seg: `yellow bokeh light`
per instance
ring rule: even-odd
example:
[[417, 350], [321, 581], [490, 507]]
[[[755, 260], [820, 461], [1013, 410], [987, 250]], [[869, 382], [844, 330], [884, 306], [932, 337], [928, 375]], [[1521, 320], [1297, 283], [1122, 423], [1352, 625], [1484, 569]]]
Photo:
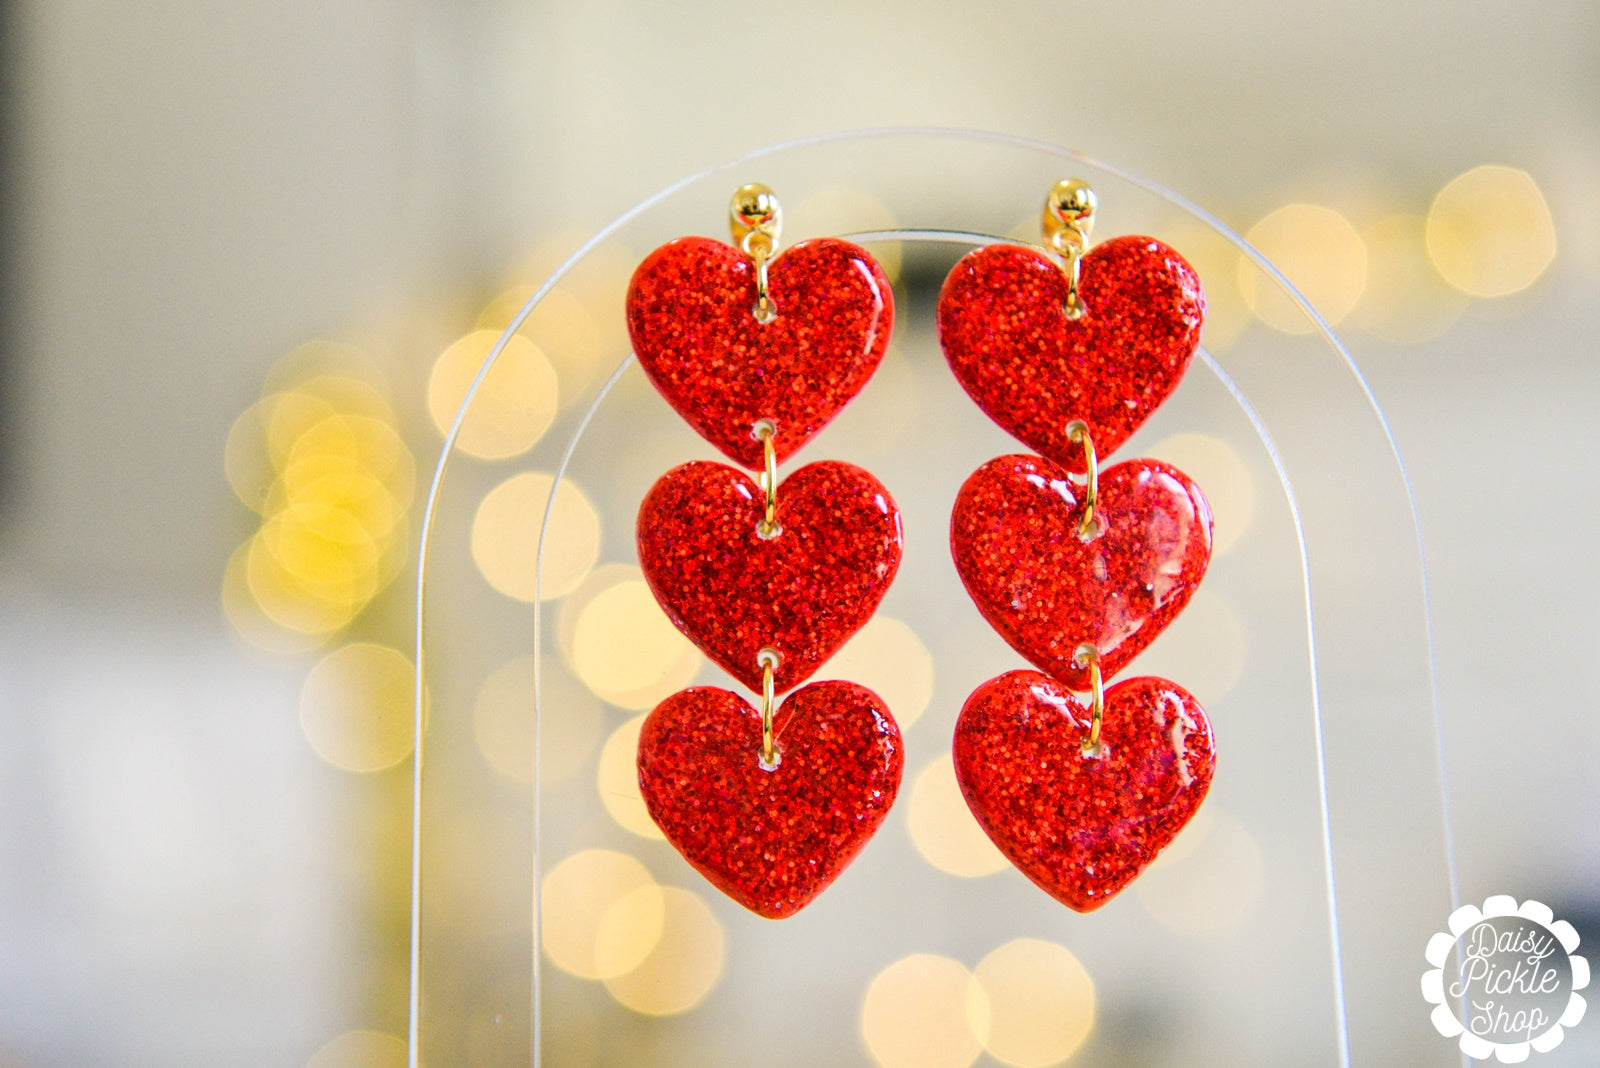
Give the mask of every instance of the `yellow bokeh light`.
[[[1268, 259], [1331, 325], [1340, 322], [1354, 308], [1367, 284], [1367, 251], [1359, 233], [1345, 217], [1333, 209], [1320, 205], [1297, 203], [1282, 206], [1255, 224], [1246, 235], [1247, 242]], [[1276, 329], [1293, 334], [1310, 334], [1317, 328], [1287, 293], [1250, 260], [1241, 257], [1239, 264], [1239, 287], [1246, 302], [1257, 317]]]
[[263, 623], [306, 638], [323, 638], [346, 627], [397, 574], [404, 560], [405, 519], [413, 491], [413, 459], [394, 426], [394, 414], [365, 356], [347, 346], [317, 342], [294, 351], [268, 376], [278, 387], [234, 421], [225, 449], [224, 464], [231, 485], [242, 501], [262, 515], [261, 527], [231, 563], [224, 585], [224, 607], [239, 632], [256, 645], [287, 651], [307, 645], [289, 636], [277, 641]]
[[[535, 754], [535, 657], [527, 655], [512, 659], [490, 674], [480, 688], [474, 706], [473, 722], [475, 739], [487, 763], [500, 775], [516, 783], [532, 784]], [[569, 777], [590, 758], [599, 740], [602, 718], [598, 702], [560, 667], [546, 660], [542, 681], [540, 774], [545, 783], [556, 783]]]
[[394, 649], [370, 643], [352, 643], [330, 653], [313, 667], [303, 685], [300, 704], [300, 721], [303, 733], [320, 757], [336, 767], [355, 772], [375, 772], [397, 764], [411, 753], [414, 739], [415, 678], [412, 660]]
[[321, 1047], [306, 1063], [306, 1068], [404, 1068], [408, 1063], [408, 1048], [405, 1040], [390, 1034], [367, 1030], [357, 1030], [344, 1033]]
[[595, 593], [579, 610], [572, 634], [569, 658], [578, 677], [603, 700], [626, 709], [646, 709], [690, 683], [699, 668], [700, 654], [673, 626], [662, 611], [642, 578], [620, 581]]
[[645, 717], [641, 715], [626, 721], [612, 733], [602, 748], [596, 776], [597, 788], [604, 807], [617, 824], [640, 837], [663, 841], [665, 837], [649, 815], [639, 788], [637, 766], [638, 739]]
[[383, 382], [384, 376], [378, 364], [368, 352], [355, 344], [327, 339], [312, 339], [299, 345], [275, 361], [265, 377], [262, 391], [264, 395], [297, 388], [298, 384], [327, 377], [349, 379], [375, 387]]
[[913, 844], [921, 856], [939, 870], [958, 877], [977, 878], [1005, 870], [1010, 865], [975, 820], [962, 795], [949, 753], [930, 762], [914, 780], [909, 796], [907, 825]]
[[602, 916], [597, 927], [595, 939], [596, 971], [603, 977], [618, 977], [634, 970], [658, 947], [664, 933], [666, 914], [666, 896], [661, 885], [652, 883], [634, 889], [613, 903]]
[[916, 632], [902, 621], [877, 614], [816, 674], [818, 679], [844, 679], [865, 686], [882, 698], [902, 729], [910, 728], [927, 708], [932, 698], [934, 686], [934, 668], [931, 654]]
[[[353, 582], [342, 589], [328, 585], [307, 588], [294, 573], [286, 569], [269, 546], [268, 532], [264, 530], [250, 540], [245, 565], [246, 584], [252, 598], [264, 618], [285, 629], [308, 635], [327, 635], [348, 625], [366, 603], [364, 599], [376, 589], [375, 576], [369, 573], [359, 585]], [[316, 545], [316, 539], [296, 539], [296, 543]], [[337, 548], [322, 544], [324, 550]]]
[[[236, 632], [253, 647], [279, 655], [294, 655], [314, 649], [327, 640], [327, 634], [334, 628], [327, 626], [285, 626], [267, 613], [266, 605], [252, 588], [249, 577], [250, 560], [255, 543], [253, 539], [235, 550], [226, 566], [220, 593], [221, 606], [225, 617]], [[310, 619], [292, 602], [275, 605], [276, 614], [289, 617], [303, 623], [320, 621]], [[276, 602], [283, 596], [274, 588], [266, 588], [267, 602]], [[268, 568], [267, 579], [272, 576]]]
[[1254, 836], [1234, 817], [1211, 801], [1199, 811], [1207, 814], [1207, 824], [1186, 829], [1146, 870], [1134, 885], [1138, 901], [1157, 922], [1178, 933], [1197, 936], [1213, 935], [1233, 930], [1251, 913], [1259, 897], [1262, 877], [1262, 854]]
[[377, 591], [381, 546], [354, 515], [342, 508], [319, 503], [292, 505], [274, 514], [262, 527], [258, 536], [274, 560], [294, 582], [334, 597], [364, 601]]
[[[333, 461], [357, 470], [371, 478], [394, 484], [409, 503], [413, 476], [410, 454], [392, 422], [369, 416], [341, 413], [327, 416], [304, 428], [289, 446], [282, 459], [281, 470], [288, 492], [293, 496], [296, 484], [317, 478], [317, 469]], [[312, 474], [297, 473], [297, 468], [306, 465], [313, 466]]]
[[1528, 172], [1507, 166], [1483, 165], [1454, 178], [1441, 189], [1431, 205], [1426, 224], [1426, 248], [1440, 274], [1452, 285], [1471, 295], [1488, 298], [1505, 296], [1528, 288], [1544, 273], [1556, 255], [1556, 230], [1542, 191]]
[[1200, 486], [1211, 508], [1214, 520], [1213, 555], [1219, 556], [1229, 551], [1252, 524], [1254, 515], [1254, 482], [1249, 469], [1231, 445], [1216, 437], [1199, 434], [1180, 434], [1165, 439], [1150, 448], [1145, 454], [1172, 464], [1184, 472]]
[[1187, 260], [1199, 276], [1206, 299], [1206, 311], [1202, 336], [1202, 343], [1214, 353], [1228, 350], [1250, 323], [1251, 313], [1239, 288], [1239, 248], [1216, 231], [1195, 221], [1186, 218], [1176, 223], [1161, 227], [1158, 236]]
[[259, 513], [265, 511], [269, 491], [273, 485], [274, 471], [266, 456], [265, 429], [268, 401], [255, 403], [238, 416], [230, 427], [224, 448], [224, 472], [231, 487], [240, 501], [250, 509]]
[[1399, 344], [1418, 344], [1443, 334], [1461, 317], [1470, 301], [1464, 293], [1446, 283], [1428, 257], [1425, 242], [1425, 220], [1420, 216], [1396, 215], [1381, 220], [1366, 229], [1363, 234], [1370, 256], [1369, 284], [1352, 317], [1357, 326], [1379, 338]]
[[[556, 372], [544, 353], [519, 334], [507, 342], [475, 393], [455, 444], [467, 454], [487, 459], [503, 459], [521, 454], [533, 446], [550, 426], [558, 407], [558, 386]], [[471, 386], [500, 337], [495, 331], [481, 330], [467, 334], [447, 348], [434, 364], [428, 387], [428, 409], [441, 435], [448, 433]]]
[[634, 857], [608, 850], [588, 849], [564, 859], [545, 874], [541, 883], [540, 930], [543, 951], [549, 960], [563, 970], [584, 979], [608, 979], [597, 955], [601, 926], [611, 909], [638, 889], [656, 886], [648, 870]]
[[932, 954], [914, 954], [891, 964], [874, 977], [865, 994], [861, 1018], [863, 1038], [876, 1063], [884, 1068], [966, 1068], [979, 1057], [989, 1036], [991, 1007], [988, 996], [964, 965], [952, 959]]
[[326, 375], [300, 384], [292, 390], [270, 395], [260, 403], [259, 410], [267, 459], [276, 471], [284, 470], [295, 447], [302, 437], [319, 424], [331, 418], [345, 417], [366, 419], [392, 425], [395, 417], [391, 407], [376, 386], [360, 380]]
[[1173, 624], [1137, 659], [1137, 674], [1150, 674], [1176, 680], [1196, 697], [1203, 707], [1211, 708], [1234, 687], [1243, 676], [1248, 657], [1248, 642], [1244, 628], [1232, 606], [1222, 594], [1200, 588]]
[[984, 1047], [995, 1059], [1018, 1068], [1038, 1068], [1059, 1063], [1072, 1056], [1086, 1039], [1094, 1026], [1096, 995], [1093, 981], [1078, 960], [1066, 947], [1038, 939], [1022, 938], [1005, 943], [986, 956], [973, 971], [976, 980], [988, 994], [989, 1007], [989, 1035]]
[[[594, 318], [585, 304], [564, 285], [547, 293], [522, 324], [517, 334], [528, 339], [544, 353], [556, 370], [561, 398], [569, 403], [584, 395], [596, 377], [600, 359], [600, 333]], [[536, 291], [536, 286], [515, 286], [496, 297], [479, 315], [475, 328], [500, 334]]]
[[[796, 240], [818, 236], [896, 230], [899, 224], [893, 212], [878, 198], [862, 190], [836, 188], [819, 191], [785, 206], [785, 232], [796, 235]], [[902, 255], [900, 242], [877, 242], [868, 250], [892, 283], [899, 278]]]
[[537, 575], [539, 539], [554, 479], [544, 472], [525, 472], [500, 483], [485, 496], [474, 517], [471, 539], [472, 556], [483, 576], [497, 591], [524, 602], [536, 600], [536, 589], [545, 601], [570, 594], [592, 569], [598, 557], [600, 545], [600, 517], [586, 495], [569, 479], [564, 479], [556, 491], [543, 548], [543, 575]]
[[723, 971], [725, 938], [721, 925], [705, 902], [691, 891], [670, 887], [660, 888], [664, 912], [659, 940], [640, 964], [625, 973], [606, 979], [606, 990], [619, 1003], [636, 1012], [651, 1016], [675, 1015], [691, 1010], [703, 1001], [719, 980]]

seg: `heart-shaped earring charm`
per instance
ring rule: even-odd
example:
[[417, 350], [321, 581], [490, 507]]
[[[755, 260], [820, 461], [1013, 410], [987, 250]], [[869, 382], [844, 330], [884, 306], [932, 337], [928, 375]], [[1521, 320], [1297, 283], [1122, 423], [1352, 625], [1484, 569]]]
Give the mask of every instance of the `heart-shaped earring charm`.
[[832, 460], [804, 466], [778, 484], [773, 526], [765, 527], [763, 488], [745, 472], [702, 460], [669, 471], [653, 487], [640, 508], [637, 535], [640, 565], [655, 596], [675, 625], [725, 670], [756, 691], [763, 686], [759, 652], [771, 648], [779, 657], [773, 680], [780, 693], [804, 681], [871, 617], [895, 576], [903, 552], [899, 511], [885, 488], [865, 470]]
[[899, 729], [883, 703], [869, 690], [846, 681], [823, 681], [803, 687], [786, 698], [773, 717], [774, 755], [770, 761], [761, 757], [762, 715], [739, 695], [718, 688], [691, 688], [669, 697], [648, 714], [639, 736], [638, 767], [641, 792], [651, 817], [686, 860], [717, 887], [750, 910], [772, 919], [792, 915], [828, 886], [855, 857], [888, 813], [902, 780], [903, 754]]
[[1067, 431], [1073, 421], [1083, 421], [1104, 455], [1118, 448], [1176, 387], [1198, 346], [1206, 302], [1196, 273], [1173, 248], [1149, 237], [1125, 236], [1109, 240], [1080, 255], [1073, 270], [1081, 272], [1074, 296], [1071, 273], [1037, 249], [1006, 245], [989, 246], [966, 255], [948, 275], [939, 298], [938, 321], [940, 341], [952, 370], [979, 407], [1012, 436], [1075, 473], [1083, 471], [1083, 455]]
[[1085, 524], [1086, 490], [1055, 463], [1037, 456], [1013, 455], [992, 459], [970, 476], [958, 494], [952, 517], [951, 542], [956, 567], [969, 593], [987, 621], [1018, 652], [1048, 674], [1080, 692], [1089, 688], [1082, 647], [1094, 648], [1103, 676], [1110, 678], [1153, 640], [1187, 605], [1210, 563], [1213, 517], [1199, 487], [1172, 465], [1150, 460], [1132, 460], [1100, 470], [1094, 515]]
[[1106, 688], [1099, 741], [1092, 741], [1093, 711], [1049, 676], [1027, 670], [1010, 672], [980, 686], [962, 708], [955, 731], [953, 756], [957, 779], [973, 815], [1003, 854], [1043, 891], [1081, 913], [1098, 908], [1133, 880], [1183, 828], [1205, 797], [1214, 773], [1215, 753], [1209, 721], [1197, 701], [1177, 684], [1153, 677], [1134, 677]]
[[[817, 433], [868, 381], [887, 349], [894, 318], [892, 288], [877, 263], [861, 248], [836, 238], [802, 242], [774, 256], [767, 267], [736, 247], [705, 238], [687, 237], [664, 244], [643, 261], [634, 274], [627, 296], [627, 319], [635, 354], [659, 391], [690, 425], [730, 458], [752, 469], [761, 466], [763, 447], [752, 431], [759, 421], [772, 423], [778, 460], [784, 460]], [[763, 272], [767, 275], [766, 312], [758, 315]]]

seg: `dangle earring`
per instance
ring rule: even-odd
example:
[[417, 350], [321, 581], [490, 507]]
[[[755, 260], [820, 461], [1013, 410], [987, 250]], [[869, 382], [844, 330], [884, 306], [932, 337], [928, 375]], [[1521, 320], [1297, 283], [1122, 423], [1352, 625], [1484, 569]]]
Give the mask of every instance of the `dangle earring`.
[[863, 387], [883, 357], [893, 325], [893, 292], [880, 267], [863, 249], [839, 239], [813, 239], [779, 252], [781, 207], [767, 187], [749, 184], [736, 192], [730, 209], [734, 246], [696, 236], [676, 239], [650, 253], [632, 276], [626, 315], [636, 357], [660, 393], [703, 437], [752, 474], [715, 462], [691, 462], [669, 471], [649, 491], [638, 514], [637, 543], [642, 571], [666, 615], [700, 650], [759, 696], [759, 708], [730, 690], [697, 686], [668, 697], [649, 714], [641, 731], [637, 763], [642, 796], [654, 821], [688, 862], [728, 896], [769, 919], [789, 916], [811, 901], [850, 863], [883, 820], [898, 790], [904, 761], [898, 725], [879, 697], [862, 686], [840, 680], [801, 684], [870, 618], [894, 578], [903, 552], [899, 511], [884, 486], [860, 467], [831, 461], [809, 464], [778, 481], [778, 464], [803, 446]]
[[985, 464], [962, 485], [952, 514], [951, 547], [963, 583], [986, 620], [1039, 671], [1016, 670], [980, 685], [961, 709], [952, 749], [956, 772], [968, 806], [1000, 851], [1039, 887], [1078, 912], [1098, 908], [1135, 878], [1189, 821], [1210, 787], [1215, 757], [1209, 718], [1191, 694], [1164, 678], [1142, 677], [1105, 685], [1184, 609], [1209, 565], [1213, 518], [1200, 488], [1170, 464], [1139, 458], [1101, 469], [1100, 458], [1119, 447], [1177, 386], [1198, 345], [1205, 303], [1198, 277], [1177, 251], [1149, 237], [1123, 236], [1087, 248], [1097, 200], [1087, 183], [1074, 179], [1058, 183], [1045, 203], [1044, 233], [1057, 259], [1036, 248], [993, 244], [959, 260], [942, 287], [938, 312], [939, 339], [951, 367], [968, 393], [997, 424], [1041, 455], [1006, 455]]

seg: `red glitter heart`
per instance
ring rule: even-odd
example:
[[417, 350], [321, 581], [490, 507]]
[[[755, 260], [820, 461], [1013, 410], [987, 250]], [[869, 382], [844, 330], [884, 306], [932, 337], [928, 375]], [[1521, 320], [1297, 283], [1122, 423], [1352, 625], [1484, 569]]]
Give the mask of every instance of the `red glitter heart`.
[[1082, 258], [1079, 295], [1087, 311], [1076, 321], [1066, 317], [1067, 282], [1060, 265], [1036, 249], [998, 244], [972, 252], [956, 264], [944, 283], [938, 307], [939, 337], [952, 370], [978, 405], [998, 424], [1029, 447], [1078, 473], [1084, 470], [1082, 451], [1068, 436], [1067, 424], [1080, 419], [1088, 426], [1100, 455], [1109, 455], [1127, 439], [1177, 386], [1199, 342], [1206, 301], [1194, 270], [1173, 249], [1149, 237], [1122, 236], [1096, 246]]
[[861, 390], [880, 362], [891, 336], [894, 314], [892, 288], [877, 263], [860, 247], [834, 238], [799, 243], [778, 254], [769, 267], [769, 293], [778, 315], [765, 325], [754, 317], [757, 280], [754, 262], [739, 249], [702, 237], [685, 237], [660, 246], [636, 269], [627, 296], [627, 320], [636, 356], [660, 392], [701, 435], [734, 460], [754, 469], [762, 465], [763, 446], [752, 434], [758, 420], [770, 420], [776, 428], [774, 446], [780, 461], [801, 447]]
[[889, 811], [902, 780], [903, 754], [899, 728], [879, 698], [866, 688], [840, 680], [810, 684], [789, 696], [773, 714], [777, 763], [768, 770], [760, 763], [761, 717], [741, 696], [711, 687], [691, 688], [667, 698], [649, 714], [640, 733], [638, 767], [641, 792], [652, 818], [688, 862], [725, 893], [749, 909], [771, 919], [795, 914], [831, 883], [856, 856]]
[[1005, 856], [1042, 890], [1081, 913], [1100, 907], [1139, 874], [1187, 823], [1206, 795], [1215, 769], [1214, 741], [1206, 714], [1192, 696], [1172, 682], [1152, 677], [1131, 678], [1106, 689], [1100, 755], [1084, 753], [1091, 722], [1091, 709], [1046, 675], [1021, 669], [984, 683], [970, 696], [957, 719], [953, 755], [957, 778], [975, 818]]
[[1080, 644], [1094, 645], [1103, 677], [1110, 678], [1142, 650], [1182, 611], [1207, 570], [1212, 546], [1212, 516], [1200, 488], [1173, 466], [1144, 458], [1114, 465], [1099, 472], [1098, 533], [1086, 539], [1079, 534], [1083, 489], [1063, 468], [1039, 456], [1013, 455], [992, 459], [968, 478], [958, 494], [952, 517], [951, 541], [955, 563], [966, 588], [988, 622], [1024, 657], [1074, 690], [1089, 689], [1088, 667], [1076, 659]]
[[894, 578], [903, 552], [899, 511], [885, 488], [864, 469], [830, 460], [802, 467], [779, 484], [775, 517], [780, 533], [765, 539], [757, 529], [764, 515], [764, 494], [752, 478], [733, 468], [710, 462], [694, 462], [675, 468], [656, 482], [640, 507], [637, 536], [641, 568], [659, 603], [677, 627], [718, 664], [755, 691], [761, 688], [760, 650], [771, 647], [780, 657], [773, 681], [779, 693], [801, 683], [870, 618]]

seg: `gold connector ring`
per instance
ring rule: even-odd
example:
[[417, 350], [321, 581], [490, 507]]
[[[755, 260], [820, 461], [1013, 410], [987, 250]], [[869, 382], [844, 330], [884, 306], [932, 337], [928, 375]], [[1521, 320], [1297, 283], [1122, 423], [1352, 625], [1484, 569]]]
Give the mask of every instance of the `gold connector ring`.
[[767, 770], [775, 768], [778, 762], [774, 736], [775, 688], [774, 675], [779, 659], [775, 649], [765, 648], [758, 653], [757, 660], [762, 669], [761, 743], [760, 750], [760, 765]]
[[757, 534], [764, 539], [772, 539], [782, 532], [776, 521], [777, 488], [778, 484], [777, 459], [774, 442], [776, 427], [772, 420], [762, 419], [755, 424], [753, 435], [763, 443], [763, 471], [758, 480], [765, 497], [763, 517], [757, 526]]
[[1088, 757], [1098, 757], [1104, 754], [1101, 739], [1104, 711], [1104, 691], [1102, 674], [1098, 662], [1098, 652], [1094, 646], [1086, 644], [1079, 647], [1076, 659], [1087, 664], [1091, 693], [1091, 722], [1088, 736], [1082, 743], [1082, 754]]
[[1099, 534], [1099, 521], [1096, 513], [1099, 495], [1097, 454], [1091, 434], [1086, 423], [1075, 419], [1068, 423], [1067, 432], [1069, 439], [1083, 448], [1085, 456], [1086, 474], [1086, 485], [1084, 493], [1084, 509], [1078, 524], [1079, 539], [1088, 540]]

